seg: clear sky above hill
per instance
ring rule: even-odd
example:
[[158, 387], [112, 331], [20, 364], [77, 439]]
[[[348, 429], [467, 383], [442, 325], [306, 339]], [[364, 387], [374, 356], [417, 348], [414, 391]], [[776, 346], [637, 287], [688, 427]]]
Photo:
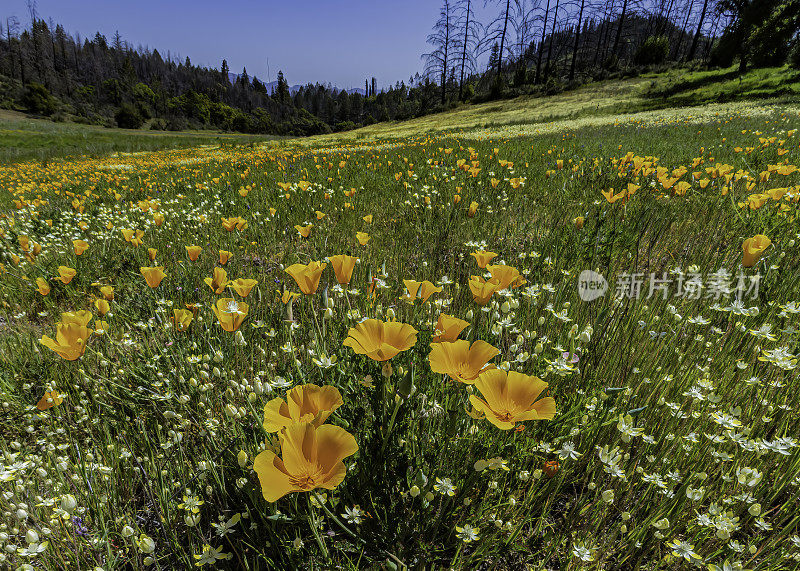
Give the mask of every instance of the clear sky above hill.
[[[194, 64], [217, 67], [225, 57], [232, 71], [240, 73], [244, 65], [249, 73], [267, 81], [275, 79], [280, 68], [291, 85], [312, 82], [331, 83], [341, 88], [363, 87], [365, 78], [375, 76], [381, 88], [400, 80], [405, 81], [424, 66], [419, 56], [430, 49], [425, 40], [438, 16], [440, 4], [437, 0], [301, 0], [287, 1], [265, 0], [36, 0], [39, 17], [61, 23], [69, 33], [92, 37], [97, 30], [111, 39], [117, 29], [130, 44], [157, 48], [165, 57], [168, 50], [182, 59], [188, 56]], [[30, 21], [25, 0], [7, 0], [0, 11], [0, 16], [14, 15], [28, 28]]]

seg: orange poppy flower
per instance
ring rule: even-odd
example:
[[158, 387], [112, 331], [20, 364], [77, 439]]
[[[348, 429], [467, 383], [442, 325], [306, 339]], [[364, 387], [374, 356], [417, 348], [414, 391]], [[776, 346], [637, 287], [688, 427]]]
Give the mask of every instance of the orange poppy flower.
[[269, 401], [264, 408], [264, 418], [263, 427], [267, 432], [274, 433], [294, 424], [301, 423], [311, 423], [318, 427], [323, 424], [334, 410], [341, 406], [343, 402], [340, 392], [334, 386], [319, 386], [312, 384], [306, 384], [292, 388], [286, 393], [286, 400], [278, 397]]
[[489, 367], [488, 362], [500, 353], [499, 349], [482, 340], [478, 340], [471, 344], [467, 340], [457, 340], [453, 342], [443, 342], [431, 343], [431, 351], [428, 357], [432, 372], [447, 374], [451, 379], [469, 384], [473, 384], [480, 373]]
[[335, 255], [328, 258], [331, 263], [333, 269], [338, 283], [344, 285], [350, 283], [355, 264], [358, 260], [358, 258], [347, 255]]
[[164, 272], [164, 268], [159, 266], [160, 267], [141, 267], [140, 271], [145, 278], [147, 285], [151, 288], [155, 288], [159, 286], [162, 280], [166, 277], [166, 273]]
[[316, 291], [318, 287], [322, 272], [327, 265], [318, 261], [313, 261], [308, 264], [294, 264], [288, 267], [285, 271], [292, 276], [304, 294], [309, 295], [313, 295]]
[[398, 322], [385, 322], [374, 319], [367, 319], [349, 329], [348, 336], [343, 343], [343, 346], [349, 346], [358, 354], [363, 354], [376, 361], [386, 361], [403, 351], [410, 349], [416, 342], [417, 330], [410, 325]]
[[344, 480], [347, 470], [342, 460], [356, 452], [359, 449], [354, 437], [338, 426], [326, 425], [316, 427], [311, 423], [291, 425], [279, 434], [282, 458], [267, 449], [256, 456], [253, 467], [257, 474], [262, 490], [262, 495], [268, 502], [274, 502], [290, 493], [309, 491], [319, 488], [331, 490], [335, 488]]

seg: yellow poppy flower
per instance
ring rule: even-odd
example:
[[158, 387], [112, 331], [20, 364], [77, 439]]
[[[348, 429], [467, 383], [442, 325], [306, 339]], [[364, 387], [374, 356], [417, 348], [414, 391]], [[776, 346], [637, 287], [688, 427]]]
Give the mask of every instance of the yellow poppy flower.
[[492, 281], [497, 281], [499, 284], [498, 290], [502, 290], [510, 287], [515, 288], [519, 287], [527, 283], [521, 275], [518, 269], [512, 266], [504, 265], [487, 265], [487, 268], [491, 274]]
[[307, 295], [313, 295], [316, 291], [318, 287], [322, 272], [327, 265], [318, 261], [313, 261], [306, 265], [300, 264], [294, 264], [288, 267], [285, 271], [292, 276], [303, 293]]
[[469, 254], [474, 257], [477, 263], [479, 268], [486, 268], [487, 264], [493, 260], [499, 254], [489, 251], [479, 250]]
[[59, 266], [58, 271], [60, 276], [54, 279], [61, 281], [64, 284], [69, 284], [76, 275], [76, 270], [65, 266]]
[[764, 252], [771, 244], [771, 241], [766, 235], [758, 234], [745, 240], [742, 245], [743, 251], [742, 267], [751, 267], [755, 265], [762, 256]]
[[344, 285], [350, 283], [355, 264], [358, 260], [358, 258], [347, 255], [335, 255], [328, 258], [331, 263], [333, 269], [338, 283]]
[[249, 305], [243, 302], [238, 302], [231, 298], [220, 298], [212, 308], [213, 311], [223, 329], [228, 332], [234, 332], [238, 330], [248, 313], [249, 309]]
[[54, 390], [45, 393], [36, 406], [38, 410], [43, 411], [47, 410], [53, 407], [61, 404], [64, 400], [62, 395], [58, 391]]
[[226, 265], [229, 260], [233, 255], [231, 251], [220, 250], [219, 253], [219, 263], [222, 265]]
[[159, 286], [161, 282], [166, 276], [166, 274], [163, 267], [159, 266], [160, 267], [141, 267], [140, 271], [150, 288], [155, 288]]
[[242, 218], [237, 216], [237, 217], [224, 218], [224, 217], [221, 218], [222, 224], [225, 230], [231, 233], [234, 229], [243, 230], [247, 228], [247, 222]]
[[501, 289], [498, 280], [492, 279], [488, 281], [479, 276], [471, 276], [469, 282], [469, 286], [475, 302], [482, 306], [488, 303], [495, 292]]
[[137, 248], [142, 242], [142, 238], [145, 232], [141, 230], [125, 229], [120, 229], [123, 236], [126, 241], [132, 243]]
[[600, 191], [606, 199], [608, 203], [612, 204], [621, 199], [626, 198], [627, 194], [627, 190], [623, 189], [618, 193], [614, 195], [614, 190], [615, 189], [611, 188], [607, 191]]
[[258, 281], [253, 279], [247, 279], [239, 278], [228, 283], [227, 287], [231, 288], [239, 295], [243, 297], [247, 297], [250, 293], [253, 288], [258, 284]]
[[36, 279], [37, 289], [39, 293], [43, 296], [48, 295], [51, 289], [47, 281], [40, 277]]
[[310, 224], [306, 226], [294, 225], [295, 228], [299, 233], [301, 237], [306, 238], [309, 236], [313, 227], [313, 224]]
[[202, 251], [202, 247], [194, 245], [186, 247], [188, 257], [189, 257], [190, 261], [196, 261]]
[[432, 342], [452, 342], [456, 340], [458, 336], [470, 323], [466, 321], [443, 313], [439, 315]]
[[79, 256], [83, 254], [89, 246], [87, 242], [83, 240], [73, 240], [73, 246], [75, 254]]
[[227, 286], [228, 282], [227, 277], [227, 272], [223, 268], [215, 267], [213, 273], [213, 277], [208, 277], [204, 278], [204, 282], [210, 287], [215, 294], [222, 294]]
[[470, 205], [468, 211], [468, 217], [472, 218], [473, 217], [474, 217], [477, 211], [479, 205], [477, 202], [473, 201]]
[[555, 401], [551, 396], [537, 400], [541, 393], [548, 388], [549, 384], [534, 376], [529, 376], [512, 371], [507, 373], [500, 369], [492, 369], [484, 372], [476, 379], [475, 386], [484, 398], [482, 399], [475, 395], [470, 395], [469, 399], [474, 408], [484, 413], [489, 421], [500, 429], [507, 430], [514, 428], [516, 422], [531, 420], [553, 419], [556, 413]]
[[384, 322], [374, 319], [368, 319], [349, 329], [348, 336], [342, 345], [351, 347], [355, 353], [365, 355], [376, 361], [387, 361], [399, 353], [412, 347], [416, 342], [417, 330], [410, 325], [398, 322]]
[[309, 491], [319, 488], [334, 489], [343, 481], [347, 471], [342, 461], [359, 449], [354, 437], [343, 429], [332, 425], [323, 425], [317, 428], [312, 423], [292, 425], [279, 435], [281, 446], [282, 459], [273, 452], [267, 449], [256, 456], [253, 467], [258, 476], [264, 498], [271, 503], [290, 493]]
[[498, 355], [500, 351], [485, 341], [477, 340], [471, 346], [468, 340], [458, 340], [453, 342], [440, 342], [431, 344], [431, 352], [428, 357], [432, 372], [447, 374], [451, 379], [469, 384], [473, 384], [480, 373], [487, 368], [488, 361]]
[[171, 321], [176, 330], [180, 332], [185, 332], [188, 328], [192, 321], [194, 316], [192, 311], [188, 309], [173, 309], [173, 314], [171, 317]]
[[324, 423], [333, 411], [340, 407], [343, 403], [340, 392], [334, 386], [319, 386], [312, 384], [306, 384], [292, 388], [286, 393], [286, 400], [278, 397], [269, 401], [264, 408], [264, 418], [263, 427], [268, 433], [277, 432], [288, 426], [299, 423], [311, 423], [318, 427]]
[[105, 299], [110, 301], [114, 299], [114, 289], [111, 285], [108, 285], [100, 287], [100, 291], [102, 295], [103, 295]]
[[407, 294], [400, 298], [412, 302], [418, 298], [422, 300], [422, 303], [426, 303], [432, 294], [441, 292], [443, 287], [436, 287], [432, 282], [428, 281], [419, 282], [412, 280], [402, 280], [407, 289]]
[[73, 322], [62, 323], [57, 324], [56, 340], [54, 340], [46, 335], [40, 339], [40, 343], [55, 352], [61, 357], [66, 360], [73, 361], [79, 358], [84, 354], [89, 336], [91, 335], [91, 330], [84, 324]]
[[108, 301], [103, 298], [95, 300], [94, 305], [100, 315], [106, 315], [110, 310], [110, 305]]
[[151, 262], [154, 261], [157, 255], [157, 249], [155, 248], [148, 248], [148, 257]]
[[362, 218], [366, 223], [371, 224], [373, 220], [373, 216], [374, 215], [370, 214], [363, 217]]
[[88, 326], [93, 317], [90, 311], [86, 310], [80, 310], [73, 312], [66, 312], [61, 314], [61, 323], [73, 323], [84, 326]]
[[[300, 294], [287, 290], [286, 289], [281, 296], [282, 303], [287, 304], [295, 300], [300, 298]], [[280, 291], [277, 292], [280, 294]]]
[[371, 238], [369, 234], [360, 231], [356, 233], [356, 237], [361, 246], [365, 246]]

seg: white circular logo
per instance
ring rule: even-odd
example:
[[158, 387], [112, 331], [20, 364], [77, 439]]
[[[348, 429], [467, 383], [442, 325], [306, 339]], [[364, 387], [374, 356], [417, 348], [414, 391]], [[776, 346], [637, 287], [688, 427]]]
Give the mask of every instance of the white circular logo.
[[589, 270], [585, 270], [580, 273], [578, 280], [578, 293], [581, 300], [588, 302], [603, 296], [606, 292], [608, 288], [608, 284], [604, 276], [596, 272]]

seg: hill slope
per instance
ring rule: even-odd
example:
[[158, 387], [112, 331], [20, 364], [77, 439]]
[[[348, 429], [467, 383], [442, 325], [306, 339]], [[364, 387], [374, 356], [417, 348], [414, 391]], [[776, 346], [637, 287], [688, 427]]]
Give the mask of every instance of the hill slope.
[[[411, 137], [426, 133], [447, 132], [467, 133], [472, 138], [481, 138], [491, 135], [509, 135], [534, 134], [574, 128], [584, 125], [600, 125], [634, 121], [661, 122], [679, 117], [696, 119], [746, 106], [752, 114], [777, 102], [792, 105], [800, 101], [800, 72], [784, 67], [755, 70], [739, 77], [732, 69], [697, 72], [682, 70], [589, 84], [574, 90], [547, 96], [527, 96], [479, 104], [468, 104], [449, 111], [400, 122], [396, 121], [380, 123], [348, 132], [290, 140], [293, 144], [306, 145], [335, 144], [339, 142]], [[29, 118], [20, 113], [0, 111], [0, 162], [33, 159], [42, 160], [59, 156], [188, 147], [203, 144], [224, 144], [231, 145], [270, 142], [279, 138], [214, 131], [193, 131], [171, 132], [113, 129]]]

